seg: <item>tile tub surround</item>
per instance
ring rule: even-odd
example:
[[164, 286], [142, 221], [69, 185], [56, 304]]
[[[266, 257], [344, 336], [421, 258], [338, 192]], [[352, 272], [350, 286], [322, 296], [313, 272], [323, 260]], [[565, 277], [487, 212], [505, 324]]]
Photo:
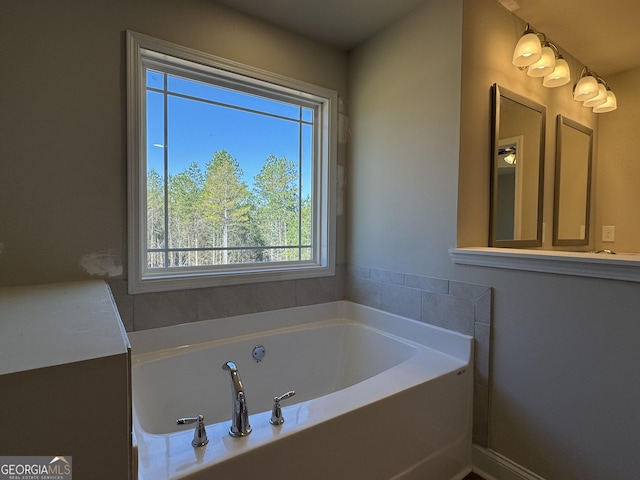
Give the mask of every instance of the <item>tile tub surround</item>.
[[489, 287], [448, 280], [349, 265], [346, 269], [345, 288], [345, 296], [347, 300], [469, 335], [475, 337], [474, 374], [474, 412], [473, 439], [474, 443], [484, 446], [488, 445], [488, 417], [490, 370], [491, 324], [491, 311], [492, 291]]
[[162, 327], [197, 321], [207, 320], [300, 306], [331, 302], [344, 299], [344, 267], [337, 266], [335, 276], [306, 279], [206, 288], [200, 289], [172, 291], [131, 295], [127, 293], [127, 280], [111, 280], [109, 284], [126, 330], [130, 332]]

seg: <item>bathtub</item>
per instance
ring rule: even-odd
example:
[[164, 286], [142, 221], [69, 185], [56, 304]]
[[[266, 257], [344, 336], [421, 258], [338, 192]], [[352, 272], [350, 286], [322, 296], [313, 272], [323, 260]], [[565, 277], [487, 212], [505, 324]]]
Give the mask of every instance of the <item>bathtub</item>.
[[[472, 338], [350, 302], [342, 301], [213, 320], [129, 333], [132, 350], [132, 386], [133, 428], [139, 480], [255, 478], [266, 479], [407, 479], [458, 480], [470, 472], [473, 374]], [[232, 408], [229, 374], [220, 367], [228, 360], [236, 363], [244, 385], [253, 433], [237, 439], [228, 435]], [[176, 426], [176, 418], [204, 415], [209, 444], [192, 448], [194, 425]], [[270, 425], [273, 397], [295, 389], [295, 396], [282, 401], [283, 425]], [[251, 353], [258, 344], [264, 348], [264, 358], [258, 362]]]

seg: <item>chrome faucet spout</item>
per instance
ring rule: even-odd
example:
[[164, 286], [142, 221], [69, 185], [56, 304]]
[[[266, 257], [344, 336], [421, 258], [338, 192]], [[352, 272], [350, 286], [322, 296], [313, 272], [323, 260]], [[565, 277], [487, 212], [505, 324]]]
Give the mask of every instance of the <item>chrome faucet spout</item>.
[[229, 434], [234, 437], [240, 437], [245, 436], [251, 433], [252, 429], [249, 423], [249, 417], [246, 398], [243, 385], [240, 376], [239, 372], [235, 363], [231, 361], [227, 361], [222, 365], [222, 369], [230, 373], [230, 378], [232, 405], [232, 410], [231, 425], [229, 429]]

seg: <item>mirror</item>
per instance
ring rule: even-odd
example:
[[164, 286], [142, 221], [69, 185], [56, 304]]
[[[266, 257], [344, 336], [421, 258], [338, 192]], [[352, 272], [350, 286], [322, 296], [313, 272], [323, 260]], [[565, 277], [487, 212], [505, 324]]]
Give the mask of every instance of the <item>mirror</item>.
[[588, 245], [589, 239], [590, 196], [593, 130], [558, 114], [557, 121], [556, 154], [554, 204], [554, 223], [553, 246]]
[[546, 107], [494, 84], [493, 89], [493, 102], [491, 184], [490, 247], [518, 247], [522, 248], [542, 246], [542, 205], [544, 157], [544, 140]]

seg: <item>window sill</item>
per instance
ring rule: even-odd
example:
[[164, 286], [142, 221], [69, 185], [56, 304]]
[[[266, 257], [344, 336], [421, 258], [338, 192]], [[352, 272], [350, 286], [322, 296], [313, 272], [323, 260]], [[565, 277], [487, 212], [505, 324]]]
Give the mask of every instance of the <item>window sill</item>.
[[274, 282], [333, 276], [335, 275], [335, 267], [332, 263], [331, 266], [293, 267], [259, 271], [247, 271], [239, 273], [225, 273], [213, 275], [208, 272], [199, 275], [189, 274], [180, 275], [173, 274], [143, 277], [141, 281], [135, 281], [129, 280], [129, 294], [134, 294], [217, 287], [269, 282]]
[[527, 271], [608, 279], [636, 282], [640, 282], [640, 254], [597, 254], [586, 252], [551, 251], [484, 247], [470, 247], [468, 248], [454, 248], [449, 250], [450, 257], [455, 264], [480, 266]]

